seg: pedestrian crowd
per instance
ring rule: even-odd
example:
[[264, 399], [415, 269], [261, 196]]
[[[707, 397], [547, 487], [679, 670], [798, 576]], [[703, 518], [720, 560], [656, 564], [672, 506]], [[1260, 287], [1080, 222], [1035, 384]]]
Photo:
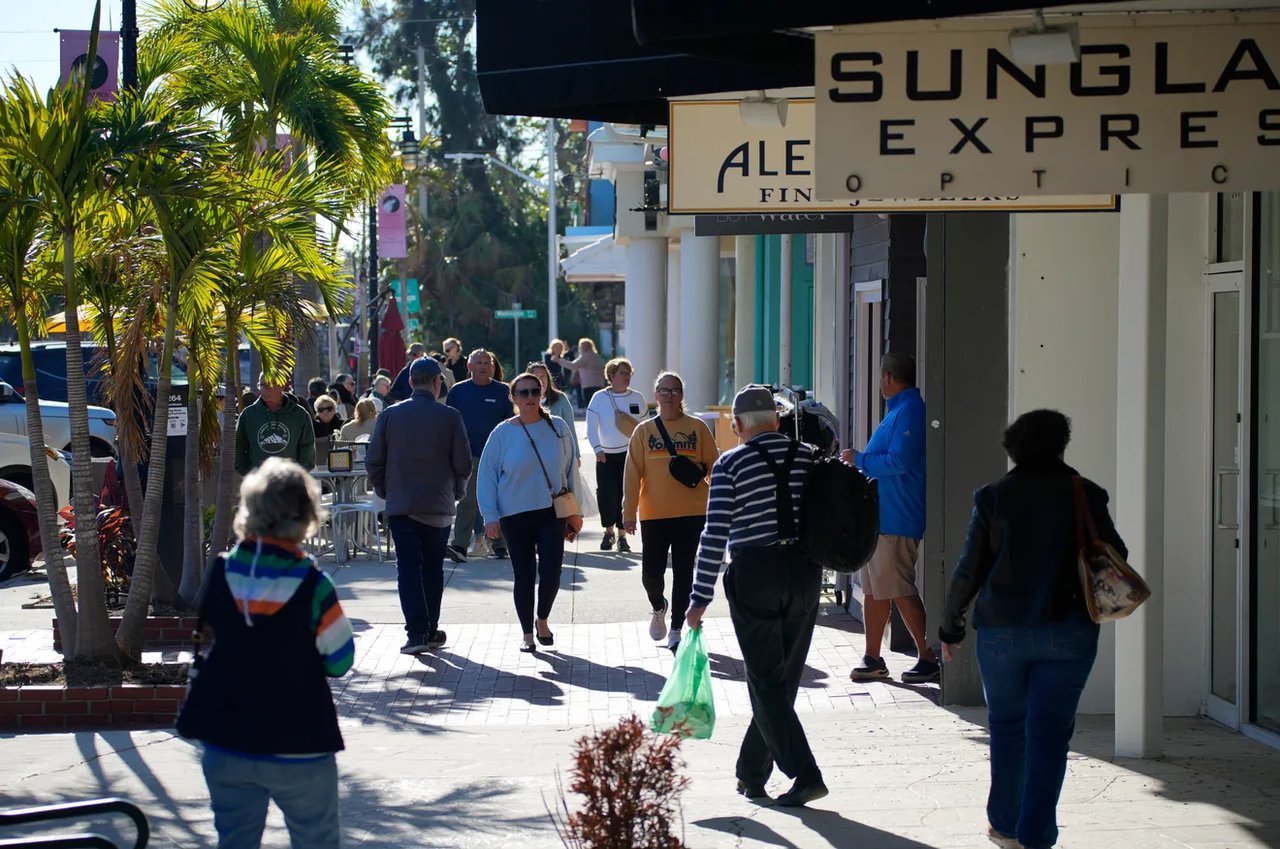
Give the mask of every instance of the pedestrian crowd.
[[[401, 374], [384, 376], [360, 399], [350, 375], [311, 381], [304, 401], [266, 377], [237, 422], [236, 469], [244, 476], [235, 547], [218, 559], [200, 612], [218, 640], [200, 664], [178, 727], [181, 734], [199, 740], [221, 846], [258, 845], [268, 797], [281, 807], [295, 846], [337, 846], [335, 752], [343, 747], [325, 677], [342, 675], [352, 666], [352, 636], [331, 583], [301, 546], [321, 518], [318, 485], [304, 472], [316, 464], [316, 438], [367, 439], [366, 470], [396, 548], [398, 589], [407, 632], [402, 654], [421, 654], [447, 644], [441, 611], [445, 558], [464, 564], [486, 540], [494, 555], [511, 561], [513, 606], [524, 653], [555, 645], [551, 622], [567, 545], [577, 538], [594, 495], [603, 532], [601, 551], [630, 552], [629, 536], [641, 540], [640, 587], [648, 605], [650, 638], [676, 652], [683, 633], [699, 628], [721, 584], [743, 659], [752, 712], [735, 767], [738, 793], [762, 800], [775, 767], [793, 781], [774, 803], [802, 807], [829, 793], [794, 705], [819, 611], [822, 571], [804, 544], [806, 488], [819, 465], [837, 461], [782, 431], [773, 389], [752, 383], [736, 392], [730, 412], [739, 444], [720, 453], [710, 426], [686, 409], [682, 376], [663, 370], [652, 385], [657, 412], [631, 383], [635, 370], [625, 357], [603, 361], [590, 339], [580, 340], [575, 357], [560, 339], [506, 383], [496, 355], [449, 338], [438, 357], [416, 343]], [[1012, 470], [976, 492], [969, 531], [946, 597], [934, 651], [917, 585], [918, 556], [926, 525], [925, 407], [911, 356], [890, 352], [881, 362], [882, 419], [864, 449], [840, 451], [839, 460], [876, 482], [880, 510], [872, 554], [859, 576], [867, 649], [849, 676], [859, 682], [889, 678], [881, 644], [894, 607], [916, 647], [916, 664], [900, 676], [905, 685], [933, 682], [967, 639], [969, 608], [990, 723], [991, 773], [987, 836], [1000, 846], [1043, 849], [1057, 842], [1056, 813], [1077, 706], [1097, 653], [1099, 627], [1089, 615], [1076, 564], [1085, 523], [1123, 558], [1126, 550], [1109, 517], [1106, 492], [1064, 463], [1071, 422], [1059, 412], [1040, 409], [1020, 416], [1002, 434]], [[585, 491], [572, 396], [585, 411], [586, 437], [595, 459], [595, 493]]]

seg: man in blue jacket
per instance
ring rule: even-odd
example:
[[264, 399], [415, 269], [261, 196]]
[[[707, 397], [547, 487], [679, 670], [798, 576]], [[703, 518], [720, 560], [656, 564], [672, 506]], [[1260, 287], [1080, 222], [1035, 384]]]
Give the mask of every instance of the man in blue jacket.
[[895, 604], [916, 645], [918, 662], [902, 676], [903, 683], [920, 683], [939, 679], [937, 656], [926, 642], [925, 611], [916, 587], [916, 559], [925, 528], [926, 500], [925, 405], [916, 384], [915, 358], [903, 353], [889, 353], [882, 359], [880, 392], [886, 401], [886, 413], [863, 452], [845, 451], [841, 457], [878, 481], [880, 505], [879, 537], [875, 551], [862, 573], [866, 654], [861, 665], [851, 671], [851, 680], [861, 681], [887, 678], [889, 674], [880, 650], [890, 613], [891, 604]]

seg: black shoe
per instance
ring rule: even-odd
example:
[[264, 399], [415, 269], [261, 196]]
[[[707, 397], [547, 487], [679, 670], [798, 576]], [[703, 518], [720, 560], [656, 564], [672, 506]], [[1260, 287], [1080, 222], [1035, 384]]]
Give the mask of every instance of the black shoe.
[[544, 646], [550, 646], [554, 645], [554, 634], [548, 630], [548, 634], [544, 636], [535, 632], [537, 642]]
[[940, 677], [940, 665], [935, 661], [920, 659], [913, 667], [902, 674], [901, 681], [910, 684], [931, 682], [938, 681]]
[[509, 554], [507, 549], [502, 547], [495, 547], [493, 548], [494, 557], [498, 559], [509, 559]]
[[791, 790], [778, 797], [775, 804], [782, 807], [803, 807], [808, 803], [827, 796], [830, 792], [820, 777], [816, 779], [807, 780], [797, 779]]
[[600, 551], [609, 551], [613, 549], [615, 540], [613, 530], [610, 528], [605, 530], [600, 546]]
[[537, 644], [525, 642], [522, 641], [518, 650], [523, 653], [537, 653]]
[[770, 798], [764, 785], [762, 784], [750, 784], [738, 778], [736, 791], [738, 794], [750, 799]]
[[624, 552], [628, 553], [631, 552], [631, 548], [628, 542], [625, 534], [620, 534], [617, 540], [617, 550], [620, 552]]
[[468, 562], [468, 556], [463, 548], [449, 543], [446, 547], [447, 554], [452, 562], [457, 563], [464, 563]]
[[876, 658], [866, 655], [863, 659], [861, 665], [853, 669], [850, 674], [850, 679], [855, 682], [887, 679], [889, 675], [887, 666], [882, 658]]
[[[400, 654], [411, 655], [416, 655], [427, 651], [431, 646], [428, 639], [425, 635], [417, 634], [413, 634], [408, 636], [407, 642], [400, 649]], [[436, 632], [441, 634], [444, 632]]]
[[447, 637], [445, 632], [437, 628], [426, 641], [429, 648], [433, 649], [441, 647], [445, 645]]

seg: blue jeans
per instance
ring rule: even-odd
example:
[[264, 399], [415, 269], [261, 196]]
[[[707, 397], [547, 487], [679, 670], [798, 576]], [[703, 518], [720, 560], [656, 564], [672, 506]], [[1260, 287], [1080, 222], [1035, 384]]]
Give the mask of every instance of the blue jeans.
[[405, 621], [405, 630], [410, 639], [430, 637], [438, 627], [443, 589], [443, 563], [451, 529], [447, 527], [433, 527], [404, 515], [390, 515], [387, 520], [396, 547], [398, 587], [400, 601]]
[[1069, 743], [1073, 733], [1078, 703], [1096, 656], [1099, 627], [1082, 617], [1034, 626], [983, 627], [977, 631], [976, 650], [988, 709], [990, 733], [991, 784], [987, 810], [990, 825], [1004, 836], [1015, 837], [1026, 849], [1046, 849], [1057, 841], [1056, 807], [1065, 775]]
[[254, 759], [206, 746], [201, 761], [207, 784], [218, 837], [217, 849], [257, 849], [261, 843], [269, 801], [274, 801], [283, 813], [293, 849], [336, 849], [340, 844], [336, 759], [334, 755], [292, 763]]

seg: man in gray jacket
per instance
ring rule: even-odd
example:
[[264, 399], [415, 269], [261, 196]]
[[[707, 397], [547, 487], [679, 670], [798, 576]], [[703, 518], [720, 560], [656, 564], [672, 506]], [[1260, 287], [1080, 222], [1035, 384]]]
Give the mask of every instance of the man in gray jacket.
[[472, 468], [471, 452], [461, 413], [436, 401], [443, 377], [439, 362], [427, 356], [412, 363], [409, 375], [412, 397], [386, 408], [378, 417], [366, 455], [366, 468], [375, 493], [386, 500], [385, 515], [397, 549], [398, 589], [408, 638], [400, 653], [416, 654], [444, 645], [447, 635], [438, 628], [443, 590], [443, 563], [458, 501], [465, 495]]

